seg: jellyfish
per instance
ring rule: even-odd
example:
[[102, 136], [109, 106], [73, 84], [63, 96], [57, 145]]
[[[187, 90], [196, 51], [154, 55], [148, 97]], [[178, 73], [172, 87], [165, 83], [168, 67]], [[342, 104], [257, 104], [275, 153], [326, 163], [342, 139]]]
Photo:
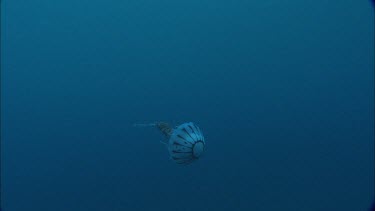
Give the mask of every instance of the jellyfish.
[[145, 124], [136, 124], [133, 126], [141, 127], [145, 127], [150, 126], [155, 127], [167, 138], [167, 142], [161, 142], [166, 145], [171, 159], [178, 164], [189, 164], [195, 161], [201, 157], [204, 151], [205, 147], [205, 142], [204, 137], [201, 131], [198, 126], [191, 122], [185, 123], [173, 128], [167, 123], [163, 122], [155, 122], [157, 123]]

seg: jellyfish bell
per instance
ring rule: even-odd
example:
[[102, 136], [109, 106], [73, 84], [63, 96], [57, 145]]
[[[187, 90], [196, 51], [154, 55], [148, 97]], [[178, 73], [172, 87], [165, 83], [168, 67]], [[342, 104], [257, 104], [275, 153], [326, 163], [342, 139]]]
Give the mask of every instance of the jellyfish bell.
[[179, 164], [188, 164], [200, 158], [204, 152], [205, 146], [205, 141], [203, 135], [200, 130], [198, 126], [191, 122], [185, 123], [179, 126], [175, 129], [173, 129], [172, 133], [168, 141], [168, 150], [172, 160]]
[[201, 131], [198, 126], [191, 122], [181, 124], [175, 128], [172, 128], [168, 123], [162, 122], [155, 122], [157, 123], [145, 124], [137, 124], [134, 126], [156, 126], [168, 140], [162, 143], [166, 145], [171, 159], [178, 164], [189, 164], [200, 158], [203, 154], [205, 149], [205, 140], [203, 135]]

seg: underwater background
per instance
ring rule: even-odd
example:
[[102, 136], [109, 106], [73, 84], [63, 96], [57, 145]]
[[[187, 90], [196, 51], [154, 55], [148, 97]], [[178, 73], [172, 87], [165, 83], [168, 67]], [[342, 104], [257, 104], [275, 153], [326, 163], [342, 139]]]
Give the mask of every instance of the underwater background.
[[[233, 210], [253, 210], [258, 211], [281, 210], [291, 211], [344, 210], [351, 211], [368, 210], [374, 198], [374, 11], [370, 1], [339, 1], [276, 1], [272, 0], [254, 1], [193, 0], [189, 1], [151, 0], [102, 1], [96, 0], [66, 1], [32, 0], [2, 0], [1, 62], [1, 121], [2, 211], [85, 211], [162, 210], [166, 211]], [[170, 160], [166, 147], [159, 142], [165, 139], [155, 127], [134, 127], [133, 123], [149, 123], [164, 120], [175, 126], [191, 121], [200, 127], [206, 139], [206, 150], [203, 157], [190, 165], [182, 166]]]

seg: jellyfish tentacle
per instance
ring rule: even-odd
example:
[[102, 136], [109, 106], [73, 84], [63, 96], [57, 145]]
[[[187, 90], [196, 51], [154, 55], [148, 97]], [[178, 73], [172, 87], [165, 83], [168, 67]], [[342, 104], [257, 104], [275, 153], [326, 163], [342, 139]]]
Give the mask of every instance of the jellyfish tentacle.
[[156, 126], [157, 123], [134, 123], [133, 126], [136, 127], [151, 127]]

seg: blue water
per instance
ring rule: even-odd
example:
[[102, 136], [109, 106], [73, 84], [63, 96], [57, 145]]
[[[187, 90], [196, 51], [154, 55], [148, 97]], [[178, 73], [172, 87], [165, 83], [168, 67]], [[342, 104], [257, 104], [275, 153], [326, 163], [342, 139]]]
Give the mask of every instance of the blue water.
[[[324, 211], [341, 210], [354, 211], [367, 210], [372, 204], [374, 196], [374, 11], [370, 1], [339, 1], [278, 1], [272, 0], [252, 1], [194, 0], [188, 1], [156, 0], [79, 0], [52, 1], [48, 0], [2, 0], [1, 15], [2, 19], [1, 126], [2, 201], [3, 211], [124, 211], [162, 210], [169, 211], [243, 211]], [[206, 151], [202, 158], [188, 166], [179, 166], [169, 159], [167, 149], [161, 144], [162, 134], [154, 128], [135, 128], [133, 123], [165, 121], [175, 125], [190, 121], [201, 127], [206, 139]]]

